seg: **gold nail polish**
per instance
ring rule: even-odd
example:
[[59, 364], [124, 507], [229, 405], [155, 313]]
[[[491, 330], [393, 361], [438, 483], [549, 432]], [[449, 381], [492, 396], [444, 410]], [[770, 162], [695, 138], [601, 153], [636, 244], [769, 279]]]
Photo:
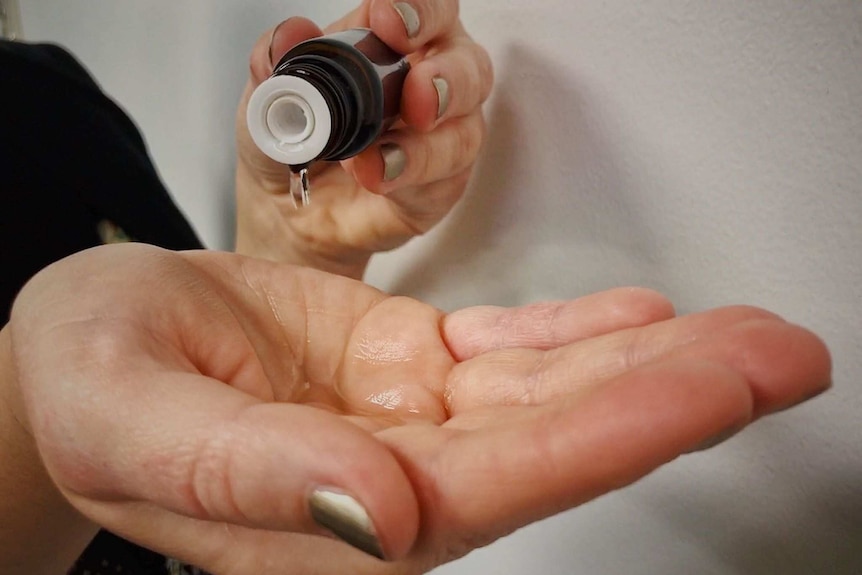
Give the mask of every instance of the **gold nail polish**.
[[449, 97], [450, 95], [448, 82], [443, 78], [438, 76], [432, 79], [432, 83], [437, 93], [438, 99], [437, 115], [436, 118], [439, 119], [445, 114], [449, 104]]
[[396, 144], [392, 143], [385, 143], [380, 146], [380, 151], [384, 164], [384, 170], [383, 181], [388, 182], [396, 179], [403, 173], [406, 166], [407, 157], [402, 148]]
[[406, 2], [396, 2], [392, 5], [400, 17], [405, 27], [408, 38], [414, 38], [418, 35], [420, 27], [420, 22], [418, 13], [413, 6]]
[[325, 488], [319, 488], [312, 493], [309, 499], [309, 504], [312, 517], [317, 524], [326, 529], [348, 544], [379, 559], [385, 559], [380, 543], [377, 537], [372, 521], [364, 507], [354, 498], [342, 492]]

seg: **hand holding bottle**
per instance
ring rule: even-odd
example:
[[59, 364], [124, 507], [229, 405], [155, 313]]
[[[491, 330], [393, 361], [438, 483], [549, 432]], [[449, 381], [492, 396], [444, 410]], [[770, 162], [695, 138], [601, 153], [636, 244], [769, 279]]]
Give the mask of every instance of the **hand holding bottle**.
[[237, 251], [274, 260], [307, 265], [353, 277], [361, 277], [372, 253], [391, 249], [430, 229], [446, 215], [462, 195], [485, 133], [481, 105], [490, 91], [493, 73], [486, 51], [470, 39], [458, 17], [457, 2], [414, 1], [410, 3], [368, 0], [324, 31], [328, 33], [365, 26], [396, 52], [405, 55], [412, 66], [403, 85], [399, 121], [359, 155], [340, 162], [317, 163], [310, 171], [314, 191], [312, 205], [296, 211], [290, 192], [290, 168], [265, 156], [250, 138], [246, 121], [247, 102], [255, 88], [269, 77], [282, 55], [298, 43], [320, 35], [324, 32], [305, 18], [291, 18], [264, 34], [255, 46], [251, 59], [251, 76], [237, 114], [238, 149], [237, 198], [238, 212]]

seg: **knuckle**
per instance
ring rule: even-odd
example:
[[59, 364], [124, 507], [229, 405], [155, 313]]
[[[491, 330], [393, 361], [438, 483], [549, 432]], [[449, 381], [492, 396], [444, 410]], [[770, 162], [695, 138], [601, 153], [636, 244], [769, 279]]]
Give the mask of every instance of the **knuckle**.
[[185, 496], [194, 511], [206, 519], [236, 518], [244, 516], [236, 500], [232, 481], [234, 464], [233, 433], [228, 429], [224, 429], [206, 440], [190, 457], [189, 478]]
[[451, 148], [454, 153], [452, 164], [456, 171], [472, 164], [478, 154], [483, 138], [483, 121], [480, 113], [476, 115], [466, 118], [455, 126], [455, 145]]

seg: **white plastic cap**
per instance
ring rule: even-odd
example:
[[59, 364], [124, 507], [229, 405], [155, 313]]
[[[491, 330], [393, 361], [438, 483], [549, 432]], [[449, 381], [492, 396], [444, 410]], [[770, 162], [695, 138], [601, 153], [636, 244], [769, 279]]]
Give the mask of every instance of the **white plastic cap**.
[[278, 162], [290, 165], [302, 165], [315, 160], [324, 149], [329, 140], [332, 128], [331, 113], [323, 97], [315, 87], [304, 79], [293, 76], [281, 75], [269, 78], [259, 85], [251, 96], [247, 110], [247, 123], [253, 141], [266, 155]]

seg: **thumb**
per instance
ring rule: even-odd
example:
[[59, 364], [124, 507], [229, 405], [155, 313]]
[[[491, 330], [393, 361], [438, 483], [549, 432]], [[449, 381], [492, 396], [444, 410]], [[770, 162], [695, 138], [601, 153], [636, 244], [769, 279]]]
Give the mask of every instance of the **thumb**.
[[[77, 399], [66, 394], [64, 400], [77, 406], [63, 415], [63, 425], [34, 428], [46, 466], [60, 489], [79, 510], [99, 524], [161, 550], [172, 547], [162, 534], [180, 531], [180, 523], [188, 518], [280, 532], [328, 533], [378, 558], [397, 559], [411, 549], [418, 531], [419, 511], [412, 485], [391, 452], [366, 431], [333, 413], [303, 405], [262, 402], [218, 381], [194, 373], [158, 372], [151, 368], [107, 376], [116, 384], [97, 391], [82, 378], [77, 384], [65, 377], [73, 389], [80, 389]], [[142, 522], [132, 502], [145, 502], [162, 516], [160, 521]], [[148, 531], [144, 523], [175, 527]], [[135, 385], [115, 385], [122, 379]], [[34, 416], [30, 421], [47, 421]]]
[[322, 30], [311, 20], [301, 17], [292, 17], [283, 21], [263, 34], [255, 44], [250, 57], [251, 83], [254, 88], [271, 75], [274, 67], [285, 53], [300, 42], [323, 35]]
[[237, 168], [240, 177], [250, 177], [254, 180], [260, 179], [269, 183], [269, 187], [273, 192], [282, 193], [289, 189], [289, 168], [264, 155], [253, 141], [249, 132], [246, 117], [249, 100], [254, 90], [272, 74], [274, 66], [285, 53], [298, 43], [322, 35], [320, 28], [310, 20], [298, 16], [286, 20], [261, 35], [252, 50], [249, 63], [250, 75], [237, 109], [235, 124], [237, 139], [239, 164]]

